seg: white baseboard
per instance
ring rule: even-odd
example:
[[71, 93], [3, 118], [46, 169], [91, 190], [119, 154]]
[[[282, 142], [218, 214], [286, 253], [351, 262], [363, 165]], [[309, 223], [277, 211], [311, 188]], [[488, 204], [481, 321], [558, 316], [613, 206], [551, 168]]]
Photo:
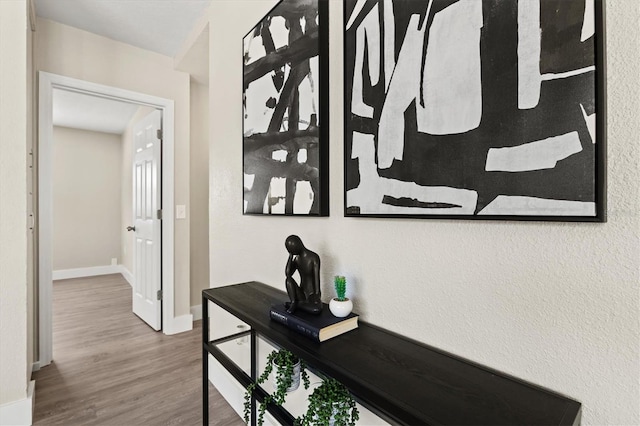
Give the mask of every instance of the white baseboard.
[[121, 273], [120, 265], [107, 265], [103, 266], [99, 266], [82, 268], [59, 270], [53, 271], [52, 275], [52, 279], [57, 280], [77, 278], [103, 275], [116, 274]]
[[114, 274], [120, 273], [130, 286], [133, 286], [134, 276], [125, 266], [120, 264], [121, 265], [110, 265], [91, 267], [71, 269], [53, 271], [52, 278], [54, 280], [70, 279], [75, 278], [96, 276]]
[[169, 335], [176, 334], [192, 330], [193, 328], [193, 316], [190, 314], [174, 317], [170, 324], [163, 324], [163, 330], [164, 334]]
[[190, 307], [191, 314], [193, 318], [193, 321], [201, 320], [202, 318], [202, 306], [200, 303], [199, 305], [195, 305]]
[[41, 362], [37, 361], [32, 364], [32, 373], [40, 370], [40, 363]]
[[121, 264], [122, 265], [116, 265], [119, 267], [119, 271], [121, 274], [130, 285], [133, 288], [134, 278], [132, 274], [125, 266]]
[[16, 401], [1, 405], [0, 408], [0, 425], [4, 426], [13, 425], [17, 426], [28, 425], [32, 425], [34, 404], [35, 400], [34, 396], [35, 392], [35, 381], [31, 380], [28, 386], [26, 398]]

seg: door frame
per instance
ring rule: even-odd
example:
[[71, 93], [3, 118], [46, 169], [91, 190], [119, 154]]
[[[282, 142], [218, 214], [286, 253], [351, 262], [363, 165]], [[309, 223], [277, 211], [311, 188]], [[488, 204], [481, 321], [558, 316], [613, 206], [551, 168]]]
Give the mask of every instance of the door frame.
[[51, 363], [53, 342], [52, 329], [52, 264], [53, 246], [52, 239], [53, 217], [53, 188], [52, 184], [53, 170], [53, 125], [52, 121], [53, 105], [53, 89], [61, 89], [116, 100], [153, 107], [162, 110], [163, 130], [162, 157], [161, 163], [162, 171], [162, 238], [161, 271], [163, 295], [162, 318], [162, 330], [164, 334], [174, 334], [174, 216], [173, 212], [174, 198], [174, 101], [154, 96], [46, 72], [39, 71], [38, 140], [38, 266], [39, 272], [38, 291], [39, 319], [38, 317], [39, 353], [38, 367], [42, 367]]

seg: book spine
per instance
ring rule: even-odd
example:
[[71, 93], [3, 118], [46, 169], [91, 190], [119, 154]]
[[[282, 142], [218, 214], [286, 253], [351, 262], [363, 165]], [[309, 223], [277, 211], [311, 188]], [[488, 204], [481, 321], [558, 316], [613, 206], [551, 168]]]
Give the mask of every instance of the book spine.
[[295, 331], [319, 342], [319, 330], [308, 326], [300, 321], [296, 318], [271, 309], [270, 314], [271, 319], [282, 324]]

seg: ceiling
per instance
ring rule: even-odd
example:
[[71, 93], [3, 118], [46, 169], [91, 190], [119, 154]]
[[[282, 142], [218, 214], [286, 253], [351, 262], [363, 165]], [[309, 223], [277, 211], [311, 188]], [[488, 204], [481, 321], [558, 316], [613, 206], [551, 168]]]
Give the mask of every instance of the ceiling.
[[53, 89], [53, 125], [107, 133], [122, 134], [133, 116], [140, 106], [132, 103], [122, 102], [85, 94], [58, 89]]
[[[212, 0], [35, 0], [36, 16], [51, 20], [174, 58], [177, 54]], [[53, 125], [109, 133], [121, 134], [138, 108], [138, 105], [62, 90], [54, 90], [53, 103]], [[208, 31], [203, 31], [181, 62], [180, 70], [191, 73], [193, 79], [202, 84], [208, 84]]]
[[35, 0], [36, 16], [55, 21], [138, 47], [172, 57], [176, 56], [195, 24], [212, 0]]

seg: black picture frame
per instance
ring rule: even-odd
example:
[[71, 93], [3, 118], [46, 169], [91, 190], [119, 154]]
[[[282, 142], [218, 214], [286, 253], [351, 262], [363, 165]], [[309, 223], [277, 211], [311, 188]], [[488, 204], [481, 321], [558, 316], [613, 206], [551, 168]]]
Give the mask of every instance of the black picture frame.
[[[524, 2], [493, 0], [466, 1], [448, 0], [395, 0], [390, 2], [344, 0], [344, 216], [353, 217], [606, 222], [606, 118], [605, 9], [603, 0], [544, 0]], [[592, 4], [593, 14], [584, 14]], [[537, 21], [539, 38], [535, 39]]]
[[282, 0], [243, 37], [243, 188], [243, 215], [301, 216], [329, 216], [329, 186], [328, 165], [329, 153], [328, 30], [328, 0]]

